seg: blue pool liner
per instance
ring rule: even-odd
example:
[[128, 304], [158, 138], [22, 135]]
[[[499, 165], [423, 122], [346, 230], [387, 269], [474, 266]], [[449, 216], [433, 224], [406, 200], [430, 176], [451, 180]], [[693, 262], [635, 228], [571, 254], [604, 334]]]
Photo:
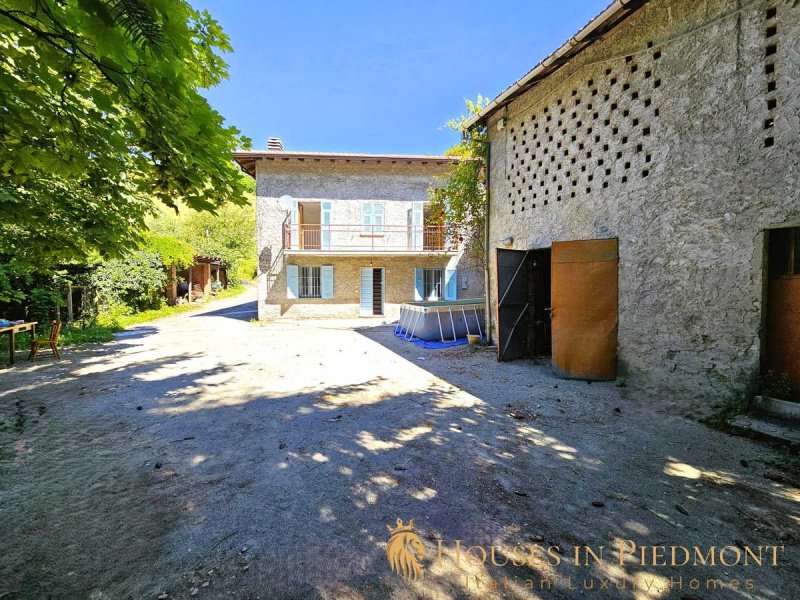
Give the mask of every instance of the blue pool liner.
[[409, 340], [404, 339], [404, 334], [400, 333], [395, 333], [395, 337], [402, 339], [410, 342], [419, 347], [427, 349], [438, 349], [459, 346], [467, 344], [468, 340], [465, 338], [459, 338], [453, 341], [448, 341], [444, 342], [438, 341], [427, 341], [414, 337]]

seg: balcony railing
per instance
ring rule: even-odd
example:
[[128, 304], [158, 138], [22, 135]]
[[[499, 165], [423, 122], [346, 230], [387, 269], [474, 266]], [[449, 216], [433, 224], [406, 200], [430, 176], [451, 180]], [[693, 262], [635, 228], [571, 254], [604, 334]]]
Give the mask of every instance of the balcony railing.
[[283, 249], [294, 250], [329, 252], [376, 252], [455, 251], [457, 243], [447, 235], [443, 226], [372, 225], [340, 225], [300, 224], [294, 225], [286, 223], [283, 230]]

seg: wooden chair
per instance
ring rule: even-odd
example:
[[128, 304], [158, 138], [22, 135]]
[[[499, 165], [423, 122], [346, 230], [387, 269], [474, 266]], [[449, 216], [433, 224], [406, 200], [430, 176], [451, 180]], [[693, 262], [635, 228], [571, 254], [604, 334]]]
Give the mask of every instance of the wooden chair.
[[56, 359], [60, 359], [60, 356], [57, 345], [61, 328], [61, 322], [53, 320], [49, 338], [36, 338], [31, 341], [31, 350], [29, 356], [29, 360], [34, 360], [36, 357], [41, 346], [49, 346]]

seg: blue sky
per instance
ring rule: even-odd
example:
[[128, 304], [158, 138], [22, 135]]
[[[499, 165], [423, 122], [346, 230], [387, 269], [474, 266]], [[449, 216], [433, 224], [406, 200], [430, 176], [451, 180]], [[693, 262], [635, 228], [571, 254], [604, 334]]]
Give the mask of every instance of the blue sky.
[[608, 4], [608, 0], [497, 0], [491, 4], [444, 0], [416, 1], [306, 0], [293, 2], [272, 0], [190, 0], [195, 7], [208, 9], [230, 37], [235, 51], [227, 56], [230, 79], [205, 94], [214, 107], [253, 141], [254, 149], [265, 148], [268, 135], [281, 137], [287, 150], [386, 153], [438, 154], [457, 141], [458, 135], [444, 127], [448, 120], [464, 112], [464, 98], [475, 98], [479, 93], [492, 98], [560, 45]]

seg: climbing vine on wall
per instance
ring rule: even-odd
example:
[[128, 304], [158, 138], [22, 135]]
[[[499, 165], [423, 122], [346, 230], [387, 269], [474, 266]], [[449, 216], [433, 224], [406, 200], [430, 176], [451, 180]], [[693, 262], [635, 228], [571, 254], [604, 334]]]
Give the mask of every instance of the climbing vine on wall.
[[484, 265], [484, 233], [486, 210], [486, 174], [487, 140], [485, 128], [477, 127], [467, 131], [466, 124], [469, 118], [478, 113], [488, 104], [488, 100], [479, 95], [475, 101], [466, 100], [467, 114], [448, 122], [448, 127], [462, 133], [462, 141], [445, 152], [446, 155], [460, 157], [459, 163], [429, 191], [432, 219], [436, 219], [440, 224], [443, 220], [449, 237], [466, 241], [469, 255], [480, 265]]

